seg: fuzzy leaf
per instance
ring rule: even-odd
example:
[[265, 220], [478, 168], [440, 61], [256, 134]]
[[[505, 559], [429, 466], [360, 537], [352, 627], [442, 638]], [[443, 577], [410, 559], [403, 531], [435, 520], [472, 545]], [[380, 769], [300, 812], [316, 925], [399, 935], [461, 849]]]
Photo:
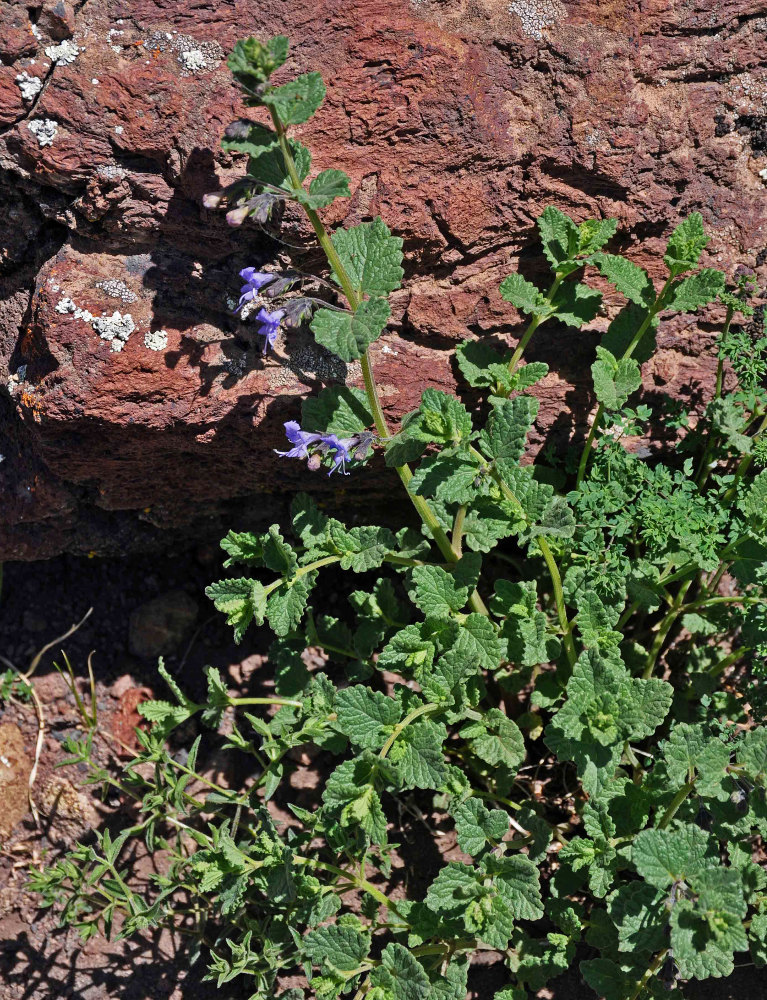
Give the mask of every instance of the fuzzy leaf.
[[337, 229], [332, 236], [332, 242], [358, 294], [382, 296], [400, 287], [404, 272], [401, 266], [403, 239], [391, 235], [390, 231], [381, 218], [377, 217], [371, 222], [366, 222], [347, 229]]
[[371, 944], [371, 935], [363, 929], [362, 925], [356, 926], [338, 923], [320, 927], [309, 932], [303, 940], [303, 948], [310, 961], [321, 968], [323, 972], [350, 972], [358, 968], [368, 956]]
[[267, 611], [267, 602], [265, 589], [259, 581], [241, 578], [223, 580], [208, 586], [205, 592], [217, 609], [227, 615], [227, 624], [234, 626], [235, 642], [239, 643], [250, 622], [255, 620], [257, 625], [262, 625]]
[[557, 265], [570, 260], [577, 254], [580, 242], [578, 228], [572, 220], [559, 210], [552, 206], [548, 206], [537, 220], [537, 224], [543, 245], [543, 250], [553, 269], [557, 271]]
[[499, 844], [509, 830], [509, 818], [502, 809], [488, 809], [481, 801], [472, 797], [461, 803], [453, 809], [459, 845], [464, 852], [473, 856], [479, 855], [488, 844]]
[[537, 414], [538, 400], [531, 396], [520, 395], [512, 399], [504, 399], [495, 405], [488, 419], [486, 427], [481, 431], [480, 440], [484, 454], [495, 461], [502, 476], [508, 471], [509, 466], [515, 466], [524, 453], [527, 437]]
[[710, 241], [704, 230], [702, 217], [700, 213], [694, 212], [675, 228], [668, 242], [664, 261], [673, 275], [689, 270], [697, 265], [702, 251]]
[[491, 767], [502, 765], [515, 772], [525, 758], [525, 745], [524, 738], [516, 723], [497, 708], [490, 708], [483, 715], [482, 720], [470, 724], [461, 731], [461, 736], [469, 741], [469, 745], [472, 752]]
[[328, 206], [338, 197], [350, 197], [349, 178], [343, 171], [335, 169], [328, 169], [320, 173], [312, 181], [308, 191], [299, 191], [296, 195], [298, 201], [307, 208], [316, 209]]
[[640, 387], [642, 383], [640, 370], [638, 362], [632, 358], [617, 360], [611, 353], [601, 346], [596, 346], [597, 360], [591, 366], [596, 398], [608, 411], [620, 410], [626, 403], [630, 395]]
[[500, 291], [502, 298], [513, 305], [519, 310], [528, 314], [543, 316], [551, 311], [551, 305], [542, 293], [531, 283], [516, 272], [507, 277], [501, 282]]
[[674, 288], [670, 300], [665, 304], [665, 308], [680, 312], [691, 312], [710, 302], [715, 301], [724, 289], [725, 283], [725, 276], [723, 272], [713, 269], [705, 269], [684, 279]]
[[585, 323], [591, 322], [597, 315], [602, 299], [601, 293], [588, 287], [584, 284], [575, 282], [568, 282], [560, 287], [552, 303], [555, 311], [556, 318], [568, 325], [579, 329]]
[[715, 863], [715, 846], [711, 837], [697, 826], [687, 824], [674, 829], [650, 829], [642, 831], [635, 839], [632, 849], [632, 860], [639, 874], [651, 885], [659, 889], [664, 889], [679, 881], [687, 881]]
[[362, 357], [370, 344], [378, 338], [385, 328], [390, 316], [390, 307], [384, 298], [376, 297], [362, 302], [354, 314], [328, 309], [319, 309], [312, 319], [311, 328], [318, 343], [344, 361], [351, 362]]
[[234, 531], [230, 531], [220, 544], [222, 549], [227, 552], [229, 557], [223, 565], [227, 568], [237, 563], [254, 564], [260, 564], [263, 557], [263, 547], [261, 539], [249, 532], [238, 533]]
[[665, 907], [666, 895], [646, 882], [635, 881], [624, 884], [608, 897], [608, 911], [618, 930], [619, 950], [638, 954], [651, 954], [661, 950], [664, 946], [668, 915]]
[[333, 434], [342, 437], [348, 437], [371, 426], [374, 420], [367, 406], [367, 397], [362, 390], [349, 386], [334, 386], [322, 389], [318, 395], [305, 399], [302, 404], [302, 425], [305, 430]]
[[312, 571], [290, 583], [283, 584], [271, 593], [268, 598], [266, 611], [270, 626], [277, 636], [285, 636], [298, 627], [303, 617], [309, 595], [317, 578], [317, 571]]
[[602, 253], [598, 253], [593, 255], [590, 261], [597, 267], [602, 275], [625, 297], [639, 306], [651, 307], [655, 299], [655, 290], [647, 272], [642, 268], [623, 257]]
[[386, 1000], [428, 1000], [431, 989], [428, 977], [423, 967], [407, 948], [397, 943], [389, 943], [383, 951], [380, 964], [370, 973], [371, 994], [377, 994]]
[[401, 718], [401, 706], [399, 702], [381, 692], [371, 690], [361, 685], [356, 685], [340, 691], [336, 697], [337, 727], [351, 742], [360, 747], [379, 751]]
[[281, 86], [267, 91], [262, 98], [262, 102], [276, 113], [284, 125], [295, 125], [304, 123], [313, 116], [323, 102], [326, 92], [326, 88], [320, 72], [311, 72], [300, 76]]
[[409, 437], [429, 443], [458, 444], [469, 439], [472, 433], [471, 417], [463, 404], [453, 396], [439, 390], [428, 388], [423, 392], [418, 412], [413, 419], [408, 422], [407, 429]]

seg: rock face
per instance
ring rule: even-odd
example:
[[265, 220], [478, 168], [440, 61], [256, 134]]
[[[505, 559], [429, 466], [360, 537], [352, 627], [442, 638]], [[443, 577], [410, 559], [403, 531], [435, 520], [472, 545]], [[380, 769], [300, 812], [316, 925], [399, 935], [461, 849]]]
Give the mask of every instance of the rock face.
[[[345, 375], [359, 385], [359, 372], [316, 350], [307, 333], [289, 334], [265, 361], [231, 310], [241, 266], [283, 262], [297, 243], [304, 268], [318, 261], [300, 220], [287, 212], [276, 240], [251, 224], [235, 231], [201, 205], [202, 195], [241, 172], [240, 160], [218, 149], [224, 125], [243, 112], [224, 60], [236, 39], [251, 32], [290, 35], [299, 71], [321, 69], [329, 95], [317, 118], [299, 129], [319, 169], [341, 165], [352, 177], [353, 194], [327, 221], [358, 222], [380, 213], [406, 243], [406, 286], [394, 298], [395, 323], [372, 353], [391, 418], [413, 408], [424, 386], [455, 387], [448, 349], [465, 336], [494, 335], [513, 344], [522, 327], [497, 294], [498, 282], [513, 268], [544, 282], [532, 221], [549, 202], [580, 218], [613, 214], [621, 220], [619, 246], [658, 277], [664, 236], [679, 217], [700, 209], [713, 236], [707, 261], [731, 272], [736, 265], [764, 266], [767, 225], [767, 2], [763, 0], [646, 0], [642, 3], [576, 0], [322, 0], [314, 4], [269, 0], [190, 6], [157, 0], [6, 3], [0, 14], [0, 406], [0, 559], [32, 559], [63, 551], [127, 551], [185, 535], [210, 537], [226, 527], [279, 518], [287, 496], [308, 480], [300, 465], [275, 459], [283, 421], [297, 415], [301, 395]], [[542, 330], [529, 356], [549, 362], [552, 372], [542, 384], [538, 442], [582, 437], [591, 403], [587, 384], [600, 322], [589, 332]], [[645, 389], [689, 398], [712, 378], [712, 327], [689, 319], [663, 330], [659, 355], [645, 367]], [[354, 480], [314, 478], [335, 502], [389, 500], [390, 474], [376, 467]]]

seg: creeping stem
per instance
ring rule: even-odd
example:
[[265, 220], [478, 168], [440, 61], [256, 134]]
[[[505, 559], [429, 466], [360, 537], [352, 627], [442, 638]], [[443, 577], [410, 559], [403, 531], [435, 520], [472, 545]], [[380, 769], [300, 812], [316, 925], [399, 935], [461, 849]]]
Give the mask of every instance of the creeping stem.
[[[355, 312], [361, 302], [361, 298], [354, 286], [317, 212], [307, 206], [303, 206], [310, 223], [333, 271], [337, 277], [351, 310]], [[442, 526], [424, 498], [411, 493], [408, 487], [413, 475], [407, 464], [395, 468], [420, 518], [429, 530], [441, 552], [448, 562], [455, 563], [459, 558]], [[361, 357], [361, 368], [367, 397], [378, 436], [385, 439], [391, 436], [381, 404], [368, 351]], [[288, 144], [286, 132], [277, 114], [269, 109], [291, 183], [296, 190], [302, 189], [303, 185], [299, 176]], [[476, 590], [469, 599], [469, 606], [474, 611], [488, 616], [488, 610]]]

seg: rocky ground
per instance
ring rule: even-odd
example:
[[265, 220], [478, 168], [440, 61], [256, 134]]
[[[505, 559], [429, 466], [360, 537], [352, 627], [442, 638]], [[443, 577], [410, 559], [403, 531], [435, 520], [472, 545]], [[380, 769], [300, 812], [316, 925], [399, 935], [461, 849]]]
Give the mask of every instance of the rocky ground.
[[[328, 221], [355, 223], [380, 213], [406, 244], [406, 285], [393, 299], [393, 329], [372, 350], [385, 404], [393, 418], [413, 408], [424, 386], [454, 387], [449, 349], [462, 337], [495, 335], [514, 344], [521, 325], [497, 295], [498, 282], [512, 269], [545, 283], [532, 222], [549, 202], [581, 218], [616, 215], [623, 227], [616, 245], [660, 278], [664, 237], [680, 217], [699, 209], [713, 235], [707, 262], [731, 272], [739, 263], [764, 270], [767, 240], [767, 1], [651, 0], [618, 3], [593, 0], [324, 0], [310, 5], [279, 0], [169, 4], [161, 0], [5, 0], [0, 11], [0, 449], [0, 559], [29, 559], [63, 552], [114, 554], [147, 549], [165, 537], [215, 537], [225, 525], [280, 513], [284, 492], [303, 482], [299, 464], [280, 465], [272, 453], [304, 394], [344, 376], [357, 383], [360, 375], [315, 348], [306, 330], [283, 339], [265, 362], [231, 309], [242, 265], [280, 266], [291, 254], [309, 270], [319, 262], [299, 219], [289, 213], [268, 235], [252, 223], [234, 232], [200, 200], [243, 169], [241, 160], [218, 149], [223, 127], [243, 112], [224, 60], [236, 39], [249, 33], [291, 35], [296, 55], [291, 70], [322, 69], [329, 93], [321, 114], [299, 131], [313, 151], [315, 169], [341, 166], [352, 176], [352, 199], [328, 213]], [[530, 357], [548, 362], [535, 445], [583, 437], [590, 406], [588, 370], [604, 317], [589, 334], [548, 327], [538, 335]], [[645, 390], [691, 399], [712, 380], [712, 315], [663, 328], [658, 355], [644, 367]], [[323, 483], [331, 501], [386, 502], [388, 487], [381, 473], [349, 484]]]

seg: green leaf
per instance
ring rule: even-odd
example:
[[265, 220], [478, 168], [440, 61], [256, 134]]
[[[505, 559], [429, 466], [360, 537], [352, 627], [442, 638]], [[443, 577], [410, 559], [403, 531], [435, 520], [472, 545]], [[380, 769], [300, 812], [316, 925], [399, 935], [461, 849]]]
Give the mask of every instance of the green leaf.
[[502, 298], [513, 305], [519, 310], [528, 314], [544, 316], [551, 311], [551, 305], [544, 295], [531, 283], [516, 272], [507, 277], [501, 282], [500, 291]]
[[509, 829], [509, 817], [503, 810], [497, 809], [490, 810], [477, 799], [472, 797], [455, 807], [452, 813], [456, 824], [457, 838], [461, 850], [473, 856], [479, 855], [488, 845], [493, 846], [501, 842]]
[[[375, 296], [382, 296], [400, 287], [404, 272], [402, 266], [402, 239], [391, 235], [390, 231], [381, 218], [377, 217], [371, 222], [366, 222], [347, 229], [337, 229], [332, 236], [332, 242], [357, 293]], [[333, 277], [338, 282], [338, 275]]]
[[223, 580], [208, 586], [205, 593], [214, 603], [216, 609], [227, 615], [227, 624], [234, 626], [235, 643], [239, 643], [249, 624], [255, 619], [257, 625], [262, 625], [266, 614], [266, 592], [262, 584], [254, 580], [241, 578]]
[[323, 539], [329, 518], [319, 510], [313, 500], [306, 493], [297, 493], [291, 504], [291, 513], [294, 532], [306, 549], [311, 550], [317, 547]]
[[747, 909], [739, 873], [731, 869], [711, 867], [697, 875], [692, 886], [695, 895], [694, 899], [683, 898], [676, 903], [671, 914], [671, 945], [680, 974], [684, 979], [729, 976], [734, 968], [734, 952], [748, 950], [748, 938], [742, 922]]
[[327, 90], [320, 73], [311, 72], [299, 76], [286, 84], [269, 90], [262, 95], [262, 102], [277, 114], [283, 125], [295, 125], [304, 123], [313, 116], [323, 102]]
[[423, 967], [407, 948], [397, 943], [389, 943], [382, 953], [380, 964], [370, 973], [371, 996], [379, 989], [384, 991], [380, 996], [388, 1000], [428, 1000], [431, 988], [428, 977]]
[[373, 417], [368, 408], [366, 394], [362, 390], [349, 386], [334, 386], [322, 389], [317, 395], [305, 399], [302, 404], [302, 426], [305, 430], [331, 434], [343, 437], [351, 436], [373, 425]]
[[538, 400], [531, 396], [520, 395], [510, 399], [499, 400], [493, 408], [486, 425], [480, 433], [480, 442], [484, 454], [495, 461], [501, 474], [505, 479], [510, 466], [515, 466], [524, 453], [528, 434], [532, 426], [538, 411]]
[[365, 749], [379, 750], [401, 719], [402, 708], [400, 702], [380, 692], [373, 691], [361, 685], [356, 685], [339, 691], [336, 700], [337, 721], [335, 726], [356, 745]]
[[693, 824], [686, 824], [674, 829], [648, 829], [639, 833], [632, 846], [632, 860], [639, 874], [651, 885], [659, 889], [665, 889], [676, 882], [688, 880], [700, 874], [704, 869], [716, 864], [715, 844], [709, 834]]
[[270, 527], [262, 539], [263, 547], [263, 561], [268, 568], [286, 578], [292, 578], [298, 566], [297, 556], [290, 545], [284, 539], [279, 530], [279, 526], [275, 524]]
[[504, 649], [502, 642], [495, 627], [486, 616], [478, 613], [470, 613], [461, 625], [456, 643], [462, 654], [470, 658], [474, 658], [479, 665], [488, 670], [495, 670], [500, 664], [503, 657]]
[[619, 951], [649, 955], [663, 949], [666, 937], [668, 915], [665, 905], [667, 895], [645, 882], [635, 881], [623, 885], [608, 897], [608, 911], [618, 931]]
[[748, 776], [762, 787], [767, 783], [767, 728], [762, 726], [751, 730], [746, 733], [737, 755], [738, 763], [743, 765]]
[[396, 776], [401, 788], [437, 789], [443, 785], [447, 777], [447, 766], [444, 759], [443, 744], [448, 734], [443, 724], [422, 719], [412, 723], [404, 729], [394, 742], [389, 753], [389, 759], [396, 768]]
[[483, 761], [493, 767], [503, 765], [515, 773], [525, 758], [525, 745], [524, 738], [516, 723], [497, 708], [491, 708], [483, 713], [482, 720], [470, 724], [461, 731], [461, 736], [469, 741], [470, 750]]
[[673, 276], [697, 266], [702, 251], [708, 243], [709, 239], [704, 232], [702, 216], [695, 211], [674, 230], [668, 242], [664, 261]]
[[451, 574], [439, 566], [419, 566], [414, 569], [412, 575], [415, 586], [414, 602], [425, 615], [437, 617], [460, 611], [466, 604], [469, 594], [476, 585], [480, 560], [476, 555], [470, 554], [462, 558]]
[[538, 521], [530, 526], [528, 534], [533, 535], [543, 535], [551, 537], [570, 538], [574, 535], [576, 524], [574, 513], [563, 496], [554, 496], [547, 504]]
[[594, 319], [599, 311], [602, 299], [602, 294], [584, 284], [571, 281], [561, 285], [552, 302], [556, 317], [567, 325], [578, 328]]
[[467, 456], [437, 455], [426, 457], [415, 471], [408, 485], [408, 490], [413, 494], [436, 498], [446, 503], [469, 503], [476, 497], [478, 490], [478, 480], [480, 468], [474, 459]]
[[558, 857], [575, 871], [586, 869], [590, 891], [598, 898], [605, 897], [614, 881], [617, 864], [617, 853], [604, 836], [598, 836], [592, 839], [574, 837], [560, 852]]
[[510, 356], [510, 352], [501, 353], [489, 345], [480, 340], [467, 340], [460, 343], [456, 349], [455, 355], [458, 366], [466, 382], [473, 387], [493, 387], [496, 382], [495, 376], [488, 371], [489, 366], [504, 363]]
[[619, 256], [601, 253], [597, 253], [591, 257], [590, 262], [596, 266], [604, 277], [623, 295], [633, 303], [648, 308], [655, 302], [655, 289], [646, 271], [631, 261]]
[[491, 876], [512, 913], [513, 918], [517, 920], [538, 920], [543, 916], [543, 912], [538, 869], [527, 857], [518, 854], [510, 856], [498, 857], [491, 855], [483, 859], [487, 874]]
[[239, 83], [251, 90], [260, 84], [266, 82], [273, 72], [285, 63], [288, 54], [289, 44], [288, 38], [283, 35], [278, 35], [263, 43], [253, 36], [236, 42], [227, 60], [227, 66]]
[[642, 383], [640, 368], [638, 362], [633, 358], [617, 360], [605, 347], [597, 346], [596, 350], [598, 359], [591, 366], [596, 398], [608, 411], [620, 410], [626, 403], [630, 395], [640, 387]]
[[308, 193], [304, 191], [297, 192], [296, 197], [301, 204], [310, 209], [316, 209], [328, 206], [338, 197], [350, 197], [349, 178], [343, 171], [335, 169], [329, 169], [322, 172], [311, 182]]
[[362, 357], [370, 344], [377, 340], [387, 325], [391, 311], [385, 299], [376, 297], [363, 301], [354, 314], [328, 309], [320, 309], [316, 312], [310, 325], [317, 342], [343, 360], [348, 362], [356, 360]]
[[428, 443], [457, 444], [469, 440], [472, 434], [472, 425], [471, 418], [465, 406], [452, 395], [429, 387], [423, 392], [419, 409], [413, 419], [408, 421], [407, 430], [409, 436]]
[[570, 261], [578, 252], [580, 243], [578, 228], [572, 220], [559, 210], [552, 206], [548, 206], [537, 220], [537, 224], [541, 237], [544, 253], [556, 272], [559, 263]]
[[396, 539], [387, 527], [361, 526], [348, 529], [338, 521], [331, 519], [328, 523], [328, 534], [333, 546], [331, 550], [342, 556], [340, 563], [341, 567], [360, 573], [379, 567], [382, 563], [387, 553], [396, 549]]
[[631, 996], [631, 992], [636, 986], [636, 979], [622, 971], [617, 964], [606, 958], [597, 958], [581, 962], [580, 969], [584, 978], [588, 984], [602, 1000], [624, 1000]]
[[335, 817], [346, 828], [362, 830], [374, 843], [381, 845], [386, 843], [386, 820], [375, 784], [382, 762], [365, 750], [362, 755], [341, 764], [334, 770], [328, 779], [322, 796], [324, 805], [329, 814]]
[[241, 120], [237, 125], [236, 134], [222, 138], [221, 145], [224, 150], [245, 153], [256, 158], [266, 151], [278, 148], [279, 144], [279, 139], [276, 132], [257, 122]]
[[[257, 181], [263, 184], [283, 189], [287, 192], [293, 192], [293, 183], [285, 164], [281, 149], [277, 146], [265, 146], [251, 155], [248, 162], [247, 173]], [[308, 149], [296, 140], [289, 139], [288, 143], [294, 160], [299, 179], [303, 181], [308, 174], [311, 166], [311, 155]]]
[[263, 557], [263, 545], [261, 539], [249, 532], [239, 533], [231, 530], [220, 544], [222, 549], [228, 553], [229, 557], [223, 564], [226, 569], [236, 563], [261, 564]]
[[670, 299], [665, 303], [664, 308], [679, 312], [692, 312], [704, 305], [716, 300], [725, 287], [725, 276], [723, 272], [713, 269], [705, 269], [684, 279], [673, 289]]
[[266, 613], [271, 627], [277, 636], [285, 636], [298, 627], [301, 622], [309, 596], [318, 575], [315, 570], [289, 583], [284, 583], [270, 594], [268, 598]]
[[430, 639], [426, 623], [420, 623], [407, 626], [395, 634], [381, 652], [378, 662], [379, 666], [394, 672], [408, 674], [417, 669], [427, 669], [433, 662], [436, 651], [435, 643]]
[[578, 225], [579, 254], [592, 254], [599, 249], [615, 234], [618, 224], [618, 219], [613, 218], [601, 220], [588, 219]]
[[[633, 303], [628, 303], [611, 322], [607, 332], [602, 339], [601, 346], [610, 351], [615, 358], [621, 358], [632, 342], [635, 334], [646, 318], [648, 310]], [[640, 365], [647, 361], [654, 352], [656, 344], [656, 330], [658, 323], [657, 316], [651, 323], [633, 352], [632, 356]]]
[[317, 928], [309, 932], [303, 940], [303, 948], [310, 961], [321, 968], [323, 972], [351, 972], [360, 967], [369, 954], [371, 943], [371, 934], [364, 930], [363, 925], [353, 926], [346, 924], [336, 923]]
[[696, 792], [701, 795], [726, 801], [733, 790], [732, 781], [728, 778], [727, 769], [730, 763], [730, 749], [718, 739], [707, 735], [703, 726], [677, 723], [664, 747], [664, 755], [670, 784], [680, 787], [691, 780], [696, 780]]

